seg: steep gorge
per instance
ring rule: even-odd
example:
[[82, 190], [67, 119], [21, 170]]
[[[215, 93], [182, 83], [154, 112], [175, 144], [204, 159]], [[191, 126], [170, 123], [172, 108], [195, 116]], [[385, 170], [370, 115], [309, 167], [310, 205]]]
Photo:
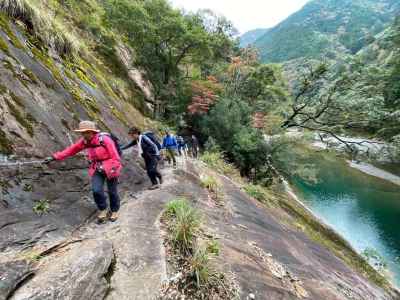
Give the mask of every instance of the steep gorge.
[[[167, 180], [162, 190], [143, 193], [145, 174], [140, 164], [127, 155], [124, 161], [124, 170], [120, 186], [124, 203], [118, 223], [99, 226], [94, 223], [95, 208], [89, 193], [89, 183], [84, 159], [80, 157], [47, 167], [40, 165], [0, 165], [0, 299], [155, 299], [164, 280], [176, 274], [169, 274], [158, 220], [167, 202], [178, 197], [186, 197], [203, 212], [207, 228], [220, 242], [222, 250], [219, 265], [235, 275], [240, 291], [240, 299], [282, 299], [398, 299], [398, 292], [377, 274], [342, 240], [309, 215], [305, 215], [301, 207], [281, 189], [268, 205], [258, 202], [244, 193], [239, 184], [196, 161], [181, 160], [178, 170], [164, 169]], [[110, 131], [125, 139], [127, 127], [131, 125], [157, 130], [158, 124], [145, 116], [147, 109], [145, 104], [152, 100], [151, 88], [142, 73], [131, 64], [130, 51], [126, 46], [119, 47], [120, 61], [125, 72], [111, 68], [116, 63], [95, 52], [81, 52], [70, 58], [53, 47], [35, 39], [29, 22], [20, 17], [14, 18], [0, 14], [0, 150], [4, 163], [42, 158], [72, 142], [76, 137], [71, 131], [81, 119], [94, 119], [103, 130]], [[201, 174], [210, 173], [222, 182], [225, 203], [222, 208], [211, 202], [206, 190], [200, 186]], [[348, 260], [344, 260], [305, 233], [308, 226], [348, 256]], [[49, 206], [46, 212], [34, 208], [41, 203]], [[286, 200], [276, 205], [274, 198]], [[360, 264], [356, 272], [355, 264]]]

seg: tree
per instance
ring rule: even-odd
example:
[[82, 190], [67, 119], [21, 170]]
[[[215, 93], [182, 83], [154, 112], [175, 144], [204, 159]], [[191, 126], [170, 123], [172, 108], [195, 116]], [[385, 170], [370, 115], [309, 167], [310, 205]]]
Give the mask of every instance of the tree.
[[233, 44], [230, 34], [230, 23], [218, 17], [216, 25], [206, 27], [206, 22], [202, 14], [184, 13], [174, 8], [165, 0], [151, 0], [147, 1], [131, 0], [106, 0], [106, 12], [107, 22], [121, 33], [126, 41], [135, 51], [136, 63], [145, 69], [156, 91], [156, 97], [160, 102], [159, 110], [163, 112], [170, 99], [180, 93], [179, 89], [185, 79], [182, 66], [186, 65], [194, 67], [199, 66], [216, 59], [224, 58]]

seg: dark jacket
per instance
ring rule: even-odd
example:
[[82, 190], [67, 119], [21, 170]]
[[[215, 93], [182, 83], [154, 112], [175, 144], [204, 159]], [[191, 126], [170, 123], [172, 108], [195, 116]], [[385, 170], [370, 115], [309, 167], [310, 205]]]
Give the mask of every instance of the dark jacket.
[[[156, 145], [150, 138], [145, 135], [141, 135], [141, 147], [143, 151], [143, 152], [142, 156], [145, 157], [145, 156], [149, 157], [152, 156], [158, 156], [161, 154], [160, 153], [157, 146]], [[125, 150], [138, 144], [138, 140], [134, 140], [136, 141], [133, 141], [128, 144], [121, 147], [121, 150]]]

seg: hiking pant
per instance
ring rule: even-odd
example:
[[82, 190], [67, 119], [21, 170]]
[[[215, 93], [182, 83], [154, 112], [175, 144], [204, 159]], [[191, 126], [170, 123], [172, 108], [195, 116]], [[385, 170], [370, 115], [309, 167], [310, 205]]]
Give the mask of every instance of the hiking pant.
[[166, 149], [167, 153], [167, 159], [170, 164], [171, 162], [172, 161], [174, 166], [176, 166], [175, 150], [176, 149], [171, 148], [167, 148], [169, 149]]
[[159, 184], [158, 183], [157, 178], [161, 180], [162, 176], [159, 172], [157, 168], [159, 159], [157, 156], [143, 156], [144, 159], [147, 172], [148, 175], [153, 185]]
[[178, 145], [178, 151], [180, 156], [182, 156], [186, 157], [186, 145]]
[[197, 158], [198, 156], [198, 147], [196, 146], [192, 146], [192, 154], [193, 158]]
[[104, 184], [106, 181], [110, 202], [110, 208], [111, 212], [115, 212], [119, 211], [120, 205], [120, 200], [117, 189], [118, 183], [118, 178], [108, 179], [104, 173], [96, 171], [92, 178], [92, 189], [95, 202], [99, 210], [106, 210], [108, 206], [106, 196], [104, 190]]

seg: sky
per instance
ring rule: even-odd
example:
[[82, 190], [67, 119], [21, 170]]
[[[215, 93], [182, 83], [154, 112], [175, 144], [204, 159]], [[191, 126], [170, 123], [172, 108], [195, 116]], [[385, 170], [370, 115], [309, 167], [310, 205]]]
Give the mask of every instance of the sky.
[[239, 31], [241, 33], [258, 28], [269, 28], [274, 26], [287, 17], [301, 8], [309, 0], [168, 0], [176, 7], [191, 11], [196, 11], [199, 9], [210, 9], [218, 13], [223, 15], [233, 22], [235, 26]]

